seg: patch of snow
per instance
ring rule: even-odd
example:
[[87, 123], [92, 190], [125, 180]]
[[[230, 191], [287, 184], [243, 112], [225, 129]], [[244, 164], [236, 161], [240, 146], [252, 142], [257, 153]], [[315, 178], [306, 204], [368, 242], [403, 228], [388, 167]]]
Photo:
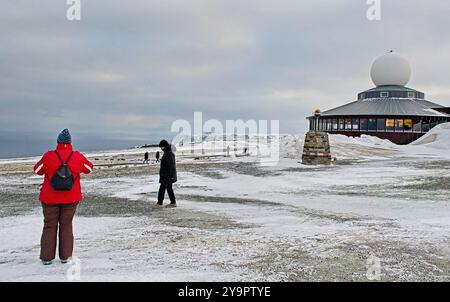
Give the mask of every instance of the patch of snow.
[[413, 146], [418, 146], [422, 145], [429, 148], [433, 148], [441, 150], [450, 150], [450, 123], [445, 123], [436, 126], [423, 136], [411, 144]]

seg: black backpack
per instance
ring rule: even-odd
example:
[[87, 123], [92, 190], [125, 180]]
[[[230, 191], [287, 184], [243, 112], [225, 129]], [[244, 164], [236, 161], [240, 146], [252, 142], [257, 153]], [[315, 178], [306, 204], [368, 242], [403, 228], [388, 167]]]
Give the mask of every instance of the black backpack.
[[74, 182], [74, 178], [70, 169], [68, 165], [69, 162], [73, 154], [73, 150], [65, 163], [64, 162], [61, 157], [57, 151], [55, 151], [55, 152], [59, 159], [61, 163], [61, 167], [59, 168], [51, 179], [51, 185], [54, 190], [59, 191], [68, 191], [72, 190]]

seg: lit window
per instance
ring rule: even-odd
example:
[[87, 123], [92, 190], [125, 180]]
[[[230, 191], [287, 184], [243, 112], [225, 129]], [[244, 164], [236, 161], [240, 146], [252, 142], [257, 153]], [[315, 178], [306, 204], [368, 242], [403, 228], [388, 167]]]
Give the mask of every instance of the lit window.
[[386, 131], [394, 131], [395, 127], [395, 120], [393, 119], [386, 119]]
[[404, 123], [403, 119], [396, 119], [395, 122], [395, 131], [402, 132], [404, 129]]
[[411, 131], [413, 127], [413, 124], [412, 119], [405, 119], [404, 122], [404, 130], [407, 131]]

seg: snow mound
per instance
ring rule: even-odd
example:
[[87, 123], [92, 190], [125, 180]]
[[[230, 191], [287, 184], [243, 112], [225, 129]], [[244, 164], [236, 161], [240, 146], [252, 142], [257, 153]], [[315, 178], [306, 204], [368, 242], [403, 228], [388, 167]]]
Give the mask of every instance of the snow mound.
[[280, 153], [281, 157], [285, 158], [296, 159], [300, 158], [302, 153], [303, 147], [304, 138], [305, 134], [299, 134], [297, 135], [281, 135], [279, 140], [280, 144]]
[[397, 153], [399, 149], [397, 145], [388, 140], [381, 139], [375, 136], [363, 135], [360, 137], [348, 137], [344, 135], [330, 134], [329, 136], [332, 156], [338, 159], [364, 159], [385, 158]]
[[330, 139], [330, 143], [333, 144], [355, 144], [364, 146], [381, 147], [389, 148], [396, 147], [397, 145], [386, 139], [381, 139], [377, 137], [368, 135], [362, 135], [359, 137], [350, 137], [343, 135], [335, 134], [331, 134], [329, 135]]
[[419, 146], [419, 145], [437, 149], [450, 149], [450, 123], [445, 123], [439, 125], [435, 127], [419, 139], [410, 144], [412, 145]]

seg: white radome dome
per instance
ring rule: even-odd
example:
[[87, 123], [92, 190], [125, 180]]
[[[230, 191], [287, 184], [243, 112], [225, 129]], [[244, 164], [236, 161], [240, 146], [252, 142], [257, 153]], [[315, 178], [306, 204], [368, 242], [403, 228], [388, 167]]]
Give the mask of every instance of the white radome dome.
[[377, 86], [393, 85], [406, 86], [410, 79], [411, 75], [411, 68], [409, 62], [405, 58], [398, 54], [393, 52], [390, 52], [377, 58], [372, 65], [371, 70], [371, 76], [373, 83]]

